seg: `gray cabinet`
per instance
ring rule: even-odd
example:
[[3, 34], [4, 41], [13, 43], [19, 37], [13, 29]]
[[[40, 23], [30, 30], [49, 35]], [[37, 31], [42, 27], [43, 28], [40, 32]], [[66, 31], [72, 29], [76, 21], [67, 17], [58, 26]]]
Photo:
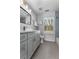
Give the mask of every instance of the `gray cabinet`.
[[20, 34], [20, 59], [27, 59], [27, 34]]
[[35, 32], [35, 36], [33, 46], [33, 50], [34, 52], [39, 45], [40, 43], [40, 34], [39, 34]]
[[35, 37], [37, 44], [39, 42], [40, 44], [40, 34], [39, 33], [35, 33]]
[[35, 32], [28, 32], [20, 34], [20, 59], [31, 59], [32, 56], [37, 47], [39, 46], [40, 42], [40, 34], [39, 34]]
[[32, 52], [33, 48], [34, 38], [34, 33], [28, 33], [28, 59], [30, 59], [33, 53], [33, 50]]
[[40, 42], [40, 34], [34, 33], [36, 32], [30, 32], [32, 33], [28, 33], [28, 59], [30, 59], [37, 47], [39, 46]]

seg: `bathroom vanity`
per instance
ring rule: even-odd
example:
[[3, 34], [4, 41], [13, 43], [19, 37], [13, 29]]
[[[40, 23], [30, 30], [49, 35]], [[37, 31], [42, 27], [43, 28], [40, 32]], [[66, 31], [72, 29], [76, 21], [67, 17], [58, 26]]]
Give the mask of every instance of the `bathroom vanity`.
[[39, 30], [35, 30], [34, 27], [34, 25], [31, 25], [31, 15], [22, 7], [20, 7], [20, 59], [31, 59], [32, 56], [34, 52], [40, 44], [41, 40], [40, 42], [40, 34]]
[[23, 59], [30, 59], [32, 56], [34, 52], [40, 44], [40, 33], [37, 31], [27, 31], [25, 32], [21, 32], [20, 35], [20, 58]]

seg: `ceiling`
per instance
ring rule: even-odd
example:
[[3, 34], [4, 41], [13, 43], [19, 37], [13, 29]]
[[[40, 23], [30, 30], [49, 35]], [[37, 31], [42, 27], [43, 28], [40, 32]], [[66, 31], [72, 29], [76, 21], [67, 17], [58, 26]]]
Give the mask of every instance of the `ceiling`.
[[27, 0], [27, 2], [31, 7], [37, 14], [47, 12], [45, 11], [49, 12], [56, 11], [59, 9], [59, 0]]

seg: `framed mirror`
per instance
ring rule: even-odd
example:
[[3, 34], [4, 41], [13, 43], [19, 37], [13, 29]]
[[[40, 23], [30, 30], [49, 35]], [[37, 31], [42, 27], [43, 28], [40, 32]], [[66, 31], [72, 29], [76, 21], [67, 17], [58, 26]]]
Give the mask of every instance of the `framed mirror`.
[[20, 23], [22, 23], [27, 25], [31, 25], [31, 15], [24, 9], [20, 6]]

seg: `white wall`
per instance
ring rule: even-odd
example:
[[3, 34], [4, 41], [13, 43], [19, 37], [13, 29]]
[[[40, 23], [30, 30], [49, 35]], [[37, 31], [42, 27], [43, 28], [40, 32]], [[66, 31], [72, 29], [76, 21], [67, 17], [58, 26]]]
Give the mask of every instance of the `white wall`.
[[31, 22], [32, 20], [31, 24], [33, 25], [34, 22], [37, 22], [37, 17], [36, 13], [33, 8], [34, 7], [30, 7], [32, 6], [28, 3], [27, 3], [29, 7], [30, 10], [31, 8]]
[[32, 10], [31, 15], [31, 19], [32, 23], [31, 21], [32, 25], [35, 20], [36, 22], [36, 16], [34, 12]]
[[31, 16], [31, 25], [34, 30], [35, 28], [34, 24], [37, 24], [37, 18], [36, 14], [32, 8], [31, 8], [32, 7], [28, 5], [29, 7], [29, 9], [31, 9], [31, 14], [30, 12]]

